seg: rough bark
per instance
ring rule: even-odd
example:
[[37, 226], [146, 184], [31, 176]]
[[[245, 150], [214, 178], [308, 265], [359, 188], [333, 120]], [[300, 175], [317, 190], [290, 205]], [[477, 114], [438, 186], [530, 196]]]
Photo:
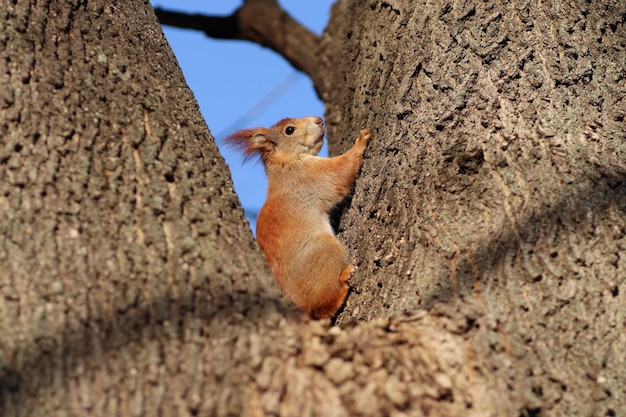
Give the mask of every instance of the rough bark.
[[133, 415], [456, 416], [620, 415], [626, 408], [626, 393], [622, 376], [626, 349], [624, 272], [626, 167], [624, 120], [624, 7], [598, 3], [439, 3], [339, 1], [322, 41], [320, 58], [329, 126], [336, 150], [347, 146], [361, 126], [377, 129], [343, 225], [343, 235], [360, 267], [338, 326], [308, 321], [279, 294], [247, 227], [224, 165], [147, 2], [47, 2], [2, 0], [0, 35], [0, 209], [6, 220], [0, 225], [0, 415], [33, 416]]
[[109, 2], [41, 2], [34, 1], [2, 2], [0, 34], [0, 211], [4, 219], [0, 224], [0, 415], [186, 415], [213, 399], [219, 385], [205, 382], [202, 367], [226, 381], [224, 363], [215, 363], [215, 344], [230, 350], [239, 333], [251, 333], [257, 322], [276, 323], [293, 313], [274, 284], [247, 228], [240, 205], [233, 191], [227, 167], [218, 152], [148, 3], [139, 1]]
[[[342, 144], [334, 149], [344, 149], [361, 126], [373, 127], [377, 133], [364, 162], [350, 210], [341, 227], [360, 269], [352, 282], [353, 291], [337, 323], [391, 316], [459, 298], [479, 302], [483, 313], [497, 322], [497, 336], [515, 367], [507, 382], [510, 395], [531, 399], [525, 415], [615, 415], [626, 410], [626, 386], [623, 381], [626, 315], [624, 252], [626, 248], [626, 131], [624, 120], [626, 105], [626, 39], [624, 2], [466, 2], [360, 1], [347, 3], [355, 13], [343, 14], [346, 24], [340, 67], [346, 82], [328, 100]], [[502, 354], [477, 333], [470, 344], [480, 358]], [[478, 372], [492, 372], [497, 380], [510, 370], [477, 367]]]

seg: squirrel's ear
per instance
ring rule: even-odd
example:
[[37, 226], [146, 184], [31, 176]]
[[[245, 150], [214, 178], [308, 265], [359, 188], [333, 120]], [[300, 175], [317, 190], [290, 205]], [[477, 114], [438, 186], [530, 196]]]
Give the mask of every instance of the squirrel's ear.
[[244, 162], [251, 158], [261, 156], [266, 151], [272, 150], [276, 145], [270, 140], [270, 132], [263, 128], [256, 128], [254, 129], [246, 129], [235, 132], [227, 137], [224, 141], [224, 143], [244, 153], [245, 157]]
[[271, 140], [271, 136], [265, 132], [261, 132], [257, 131], [253, 135], [250, 140], [250, 148], [254, 148], [260, 150], [269, 151], [273, 151], [276, 147], [276, 143]]
[[261, 147], [265, 146], [269, 141], [268, 137], [265, 134], [258, 132], [252, 136], [251, 140], [251, 144]]

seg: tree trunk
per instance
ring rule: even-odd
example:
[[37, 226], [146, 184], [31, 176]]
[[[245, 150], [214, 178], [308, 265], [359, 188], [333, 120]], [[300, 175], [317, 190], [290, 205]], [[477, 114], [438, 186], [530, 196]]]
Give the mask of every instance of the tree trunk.
[[248, 334], [261, 322], [273, 325], [296, 311], [280, 295], [247, 228], [226, 167], [210, 135], [147, 1], [39, 2], [2, 2], [3, 24], [0, 28], [0, 108], [0, 209], [4, 219], [0, 228], [0, 416], [98, 415], [185, 415], [202, 408], [211, 409], [217, 384], [208, 382], [202, 368], [223, 382], [233, 379], [218, 356], [228, 354], [239, 334]]
[[247, 228], [229, 176], [147, 2], [48, 2], [3, 0], [0, 39], [0, 207], [5, 219], [0, 226], [0, 415], [31, 416], [195, 415], [368, 416], [389, 415], [442, 416], [618, 415], [626, 409], [626, 391], [622, 376], [626, 346], [623, 248], [626, 244], [626, 190], [624, 6], [550, 3], [501, 5], [445, 3], [339, 1], [322, 41], [319, 57], [326, 77], [318, 88], [328, 105], [327, 122], [337, 150], [348, 146], [362, 126], [377, 130], [340, 230], [360, 268], [337, 328], [307, 320], [279, 293]]
[[475, 301], [495, 327], [492, 334], [476, 323], [468, 334], [474, 354], [483, 359], [507, 354], [514, 368], [478, 368], [509, 384], [510, 395], [532, 399], [525, 415], [612, 415], [626, 412], [625, 358], [626, 346], [626, 264], [623, 260], [626, 249], [626, 131], [625, 127], [626, 9], [623, 2], [477, 2], [360, 1], [349, 6], [354, 13], [335, 14], [337, 20], [345, 19], [343, 55], [334, 63], [346, 79], [328, 99], [338, 136], [348, 141], [360, 127], [374, 127], [376, 134], [364, 161], [350, 209], [340, 228], [361, 269], [351, 283], [353, 291], [337, 323], [386, 317], [459, 299]]

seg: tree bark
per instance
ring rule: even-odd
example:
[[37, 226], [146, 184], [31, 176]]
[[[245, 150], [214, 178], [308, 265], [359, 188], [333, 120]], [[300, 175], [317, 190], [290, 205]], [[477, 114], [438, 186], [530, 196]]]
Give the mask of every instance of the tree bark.
[[224, 362], [211, 364], [219, 355], [228, 355], [239, 334], [249, 334], [260, 323], [271, 327], [296, 313], [279, 293], [248, 230], [226, 166], [218, 152], [147, 1], [44, 2], [3, 0], [0, 34], [0, 108], [0, 210], [4, 218], [0, 226], [0, 415], [188, 415], [201, 408], [213, 409], [210, 401], [238, 402], [238, 398], [212, 395], [221, 386], [207, 382], [203, 369], [222, 382], [233, 380]]
[[[626, 247], [626, 160], [625, 5], [612, 2], [459, 2], [361, 1], [352, 3], [347, 17], [341, 59], [335, 62], [346, 80], [328, 100], [340, 142], [331, 152], [342, 151], [360, 127], [373, 127], [377, 133], [366, 155], [351, 205], [340, 229], [360, 268], [351, 284], [353, 289], [338, 324], [387, 317], [460, 299], [475, 301], [496, 324], [496, 334], [489, 335], [476, 328], [470, 331], [470, 345], [478, 358], [507, 354], [515, 369], [476, 368], [508, 383], [506, 398], [521, 396], [529, 400], [521, 415], [616, 415], [626, 411], [626, 386], [623, 382], [626, 316], [624, 251]], [[494, 337], [494, 345], [487, 345], [485, 337]]]
[[0, 225], [0, 415], [33, 416], [133, 415], [456, 416], [620, 415], [626, 408], [626, 388], [623, 380], [626, 315], [624, 248], [626, 244], [626, 134], [624, 128], [625, 6], [608, 3], [512, 2], [505, 4], [339, 1], [320, 44], [321, 81], [334, 153], [349, 146], [362, 126], [377, 130], [340, 230], [360, 268], [351, 283], [353, 290], [336, 326], [307, 320], [280, 294], [246, 225], [228, 173], [147, 2], [3, 1], [0, 31], [0, 207], [5, 219]]

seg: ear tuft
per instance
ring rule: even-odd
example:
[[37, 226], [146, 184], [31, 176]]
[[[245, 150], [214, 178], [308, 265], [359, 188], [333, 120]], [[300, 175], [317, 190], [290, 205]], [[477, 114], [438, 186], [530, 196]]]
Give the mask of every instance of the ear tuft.
[[264, 128], [256, 128], [254, 129], [245, 129], [237, 131], [233, 133], [224, 139], [224, 143], [230, 147], [244, 154], [244, 163], [248, 161], [249, 159], [262, 156], [263, 152], [268, 149], [268, 136], [269, 132]]

